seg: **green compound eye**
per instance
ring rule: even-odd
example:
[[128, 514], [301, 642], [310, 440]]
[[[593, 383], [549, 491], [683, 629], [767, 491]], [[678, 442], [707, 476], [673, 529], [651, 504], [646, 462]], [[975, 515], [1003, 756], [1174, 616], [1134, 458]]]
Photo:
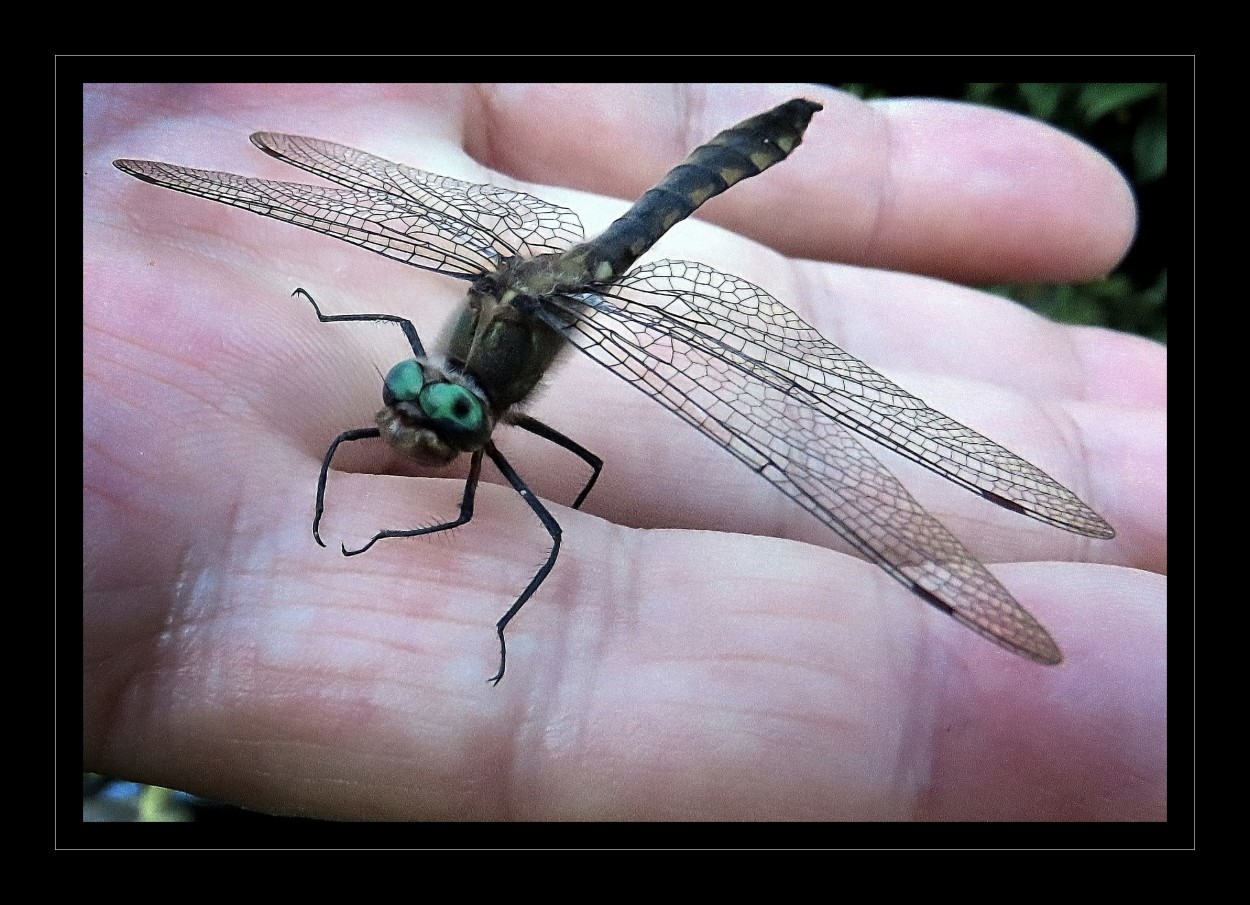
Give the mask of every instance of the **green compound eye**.
[[479, 431], [483, 425], [484, 415], [481, 401], [467, 390], [457, 384], [445, 383], [438, 383], [428, 386], [421, 394], [420, 405], [428, 417], [456, 430], [471, 433]]
[[422, 367], [414, 360], [405, 360], [392, 367], [384, 379], [384, 395], [389, 395], [394, 401], [409, 402], [416, 400], [423, 388], [425, 381]]

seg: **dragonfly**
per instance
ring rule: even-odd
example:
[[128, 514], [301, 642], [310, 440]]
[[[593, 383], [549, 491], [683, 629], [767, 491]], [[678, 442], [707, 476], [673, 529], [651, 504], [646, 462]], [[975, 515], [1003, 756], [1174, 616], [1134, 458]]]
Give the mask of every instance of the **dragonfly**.
[[115, 167], [143, 181], [295, 224], [410, 265], [469, 282], [463, 303], [440, 339], [441, 354], [429, 354], [410, 320], [390, 314], [325, 314], [308, 293], [298, 288], [321, 322], [388, 322], [400, 327], [413, 352], [384, 375], [381, 408], [371, 426], [346, 430], [332, 441], [321, 463], [312, 528], [318, 544], [330, 466], [341, 444], [376, 438], [423, 464], [444, 465], [467, 453], [471, 461], [457, 518], [419, 528], [380, 530], [365, 545], [341, 553], [356, 556], [383, 539], [418, 537], [470, 522], [484, 457], [489, 458], [538, 518], [553, 543], [544, 563], [496, 624], [500, 654], [494, 685], [504, 676], [507, 659], [505, 629], [551, 573], [560, 551], [562, 528], [495, 445], [494, 429], [506, 423], [540, 436], [585, 461], [592, 473], [572, 505], [580, 509], [602, 471], [603, 459], [521, 409], [559, 353], [571, 345], [645, 394], [743, 462], [920, 598], [999, 646], [1041, 664], [1058, 664], [1063, 656], [1049, 633], [957, 538], [923, 507], [855, 435], [879, 444], [1006, 509], [1081, 535], [1109, 540], [1114, 529], [1070, 490], [1019, 456], [934, 409], [831, 342], [763, 288], [700, 263], [667, 259], [633, 266], [668, 230], [712, 197], [786, 159], [798, 146], [821, 104], [798, 97], [726, 129], [695, 150], [598, 236], [587, 242], [576, 212], [526, 193], [440, 176], [325, 140], [265, 131], [250, 136], [261, 151], [331, 182], [330, 186], [262, 179], [144, 160], [116, 159]]

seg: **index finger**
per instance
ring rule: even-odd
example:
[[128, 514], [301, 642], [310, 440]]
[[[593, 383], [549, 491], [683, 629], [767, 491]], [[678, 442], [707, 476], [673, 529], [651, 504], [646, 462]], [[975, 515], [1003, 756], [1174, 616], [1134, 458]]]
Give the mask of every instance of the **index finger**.
[[[969, 283], [1084, 280], [1104, 274], [1118, 262], [1133, 237], [1137, 216], [1131, 192], [1118, 170], [1094, 149], [1045, 124], [1020, 116], [970, 104], [916, 100], [865, 103], [847, 94], [818, 86], [500, 86], [481, 87], [466, 104], [465, 146], [481, 162], [517, 177], [635, 199], [705, 137], [791, 97], [802, 96], [822, 103], [826, 109], [812, 120], [802, 150], [767, 180], [749, 181], [707, 204], [699, 214], [792, 256], [911, 271]], [[761, 219], [760, 209], [781, 212]]]

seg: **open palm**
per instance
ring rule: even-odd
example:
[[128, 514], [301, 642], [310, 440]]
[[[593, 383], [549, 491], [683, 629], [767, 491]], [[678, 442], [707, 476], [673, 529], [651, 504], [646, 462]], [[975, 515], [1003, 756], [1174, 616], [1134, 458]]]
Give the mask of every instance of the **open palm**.
[[[993, 297], [885, 267], [972, 281], [1089, 277], [1113, 264], [1132, 231], [1132, 205], [1113, 171], [1084, 148], [1036, 124], [988, 111], [924, 102], [872, 108], [833, 93], [776, 89], [455, 89], [374, 89], [99, 89], [87, 97], [84, 371], [84, 756], [87, 767], [276, 810], [340, 817], [1034, 817], [1157, 818], [1164, 814], [1165, 531], [1164, 354], [1158, 346], [1112, 333], [1055, 326]], [[739, 235], [692, 221], [663, 239], [653, 256], [699, 260], [762, 285], [828, 336], [937, 407], [1039, 464], [1093, 504], [1119, 531], [1115, 542], [1093, 542], [1010, 514], [902, 464], [899, 476], [1059, 638], [1068, 661], [1051, 670], [1003, 654], [931, 611], [715, 446], [590, 361], [569, 356], [529, 411], [605, 458], [605, 474], [581, 513], [565, 509], [587, 474], [581, 462], [519, 431], [500, 430], [495, 440], [561, 521], [566, 541], [555, 571], [509, 631], [509, 677], [493, 690], [494, 622], [542, 561], [548, 538], [509, 487], [484, 483], [473, 523], [441, 538], [383, 542], [364, 556], [343, 560], [334, 546], [453, 516], [464, 470], [424, 471], [373, 448], [346, 452], [329, 484], [324, 551], [310, 537], [312, 493], [325, 444], [343, 429], [372, 423], [383, 370], [407, 352], [398, 329], [322, 323], [289, 291], [302, 285], [330, 312], [384, 311], [412, 318], [430, 344], [464, 286], [280, 224], [129, 181], [107, 165], [114, 156], [142, 157], [283, 179], [302, 178], [249, 148], [245, 136], [259, 128], [319, 135], [468, 181], [498, 181], [482, 164], [510, 174], [516, 186], [577, 210], [593, 235], [626, 206], [573, 188], [632, 199], [711, 133], [800, 92], [827, 104], [795, 158], [732, 190], [702, 211]], [[1138, 730], [1140, 748], [1106, 728], [1110, 714]]]

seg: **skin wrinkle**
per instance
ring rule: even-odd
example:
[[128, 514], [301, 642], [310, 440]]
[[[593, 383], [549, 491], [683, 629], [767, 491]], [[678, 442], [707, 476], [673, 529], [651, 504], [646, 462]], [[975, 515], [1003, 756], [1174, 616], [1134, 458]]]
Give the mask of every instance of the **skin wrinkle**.
[[887, 209], [891, 206], [888, 200], [887, 189], [898, 185], [892, 171], [895, 160], [895, 142], [889, 119], [880, 109], [869, 106], [874, 114], [873, 120], [880, 123], [881, 140], [884, 145], [883, 151], [876, 159], [886, 161], [886, 166], [875, 174], [873, 190], [870, 195], [874, 200], [872, 215], [866, 229], [860, 231], [863, 237], [859, 245], [859, 252], [849, 264], [875, 258], [885, 222]]
[[[1080, 337], [1069, 332], [1069, 328], [1058, 337], [1065, 351], [1059, 360], [1080, 362], [1081, 368], [1075, 380], [1067, 380], [1064, 398], [1060, 400], [1028, 398], [1031, 406], [1047, 425], [1046, 436], [1061, 437], [1061, 448], [1070, 461], [1078, 464], [1076, 471], [1082, 478], [1081, 485], [1076, 489], [1081, 500], [1098, 500], [1094, 492], [1097, 486], [1093, 478], [1092, 459], [1084, 427], [1068, 408], [1068, 401], [1089, 402], [1088, 389], [1090, 382]], [[1084, 557], [1088, 558], [1091, 539], [1073, 535], [1072, 539], [1080, 543]], [[1056, 327], [1048, 321], [1038, 325], [1047, 330], [1049, 342], [1055, 339]], [[1063, 469], [1067, 486], [1072, 487], [1072, 468]], [[1073, 386], [1080, 391], [1074, 395], [1071, 391]]]
[[[1062, 430], [1058, 433], [1063, 439], [1063, 445], [1070, 458], [1079, 464], [1077, 470], [1082, 479], [1079, 496], [1083, 499], [1098, 502], [1097, 485], [1093, 473], [1093, 459], [1085, 430], [1081, 422], [1074, 417], [1066, 404], [1060, 408], [1063, 416]], [[1076, 537], [1082, 548], [1082, 559], [1086, 561], [1090, 560], [1090, 544], [1095, 539], [1078, 537]], [[1055, 426], [1054, 414], [1050, 406], [1042, 406], [1043, 410], [1046, 414], [1048, 424]]]
[[[932, 784], [937, 773], [935, 766], [937, 737], [934, 728], [945, 709], [944, 705], [947, 689], [943, 676], [954, 675], [954, 669], [934, 628], [925, 633], [925, 639], [911, 665], [910, 675], [906, 681], [909, 718], [900, 722], [904, 729], [899, 738], [899, 758], [893, 787], [905, 796], [909, 817], [918, 818], [923, 810], [923, 802], [933, 795]], [[929, 626], [936, 626], [938, 620], [929, 620]]]
[[[1099, 494], [1094, 492], [1100, 487], [1094, 476], [1094, 459], [1085, 428], [1065, 409], [1071, 433], [1065, 432], [1064, 443], [1071, 449], [1071, 434], [1076, 436], [1076, 458], [1080, 465], [1079, 471], [1083, 480], [1081, 498], [1098, 500]], [[1066, 359], [1070, 361], [1077, 361], [1080, 365], [1080, 373], [1077, 385], [1082, 390], [1076, 398], [1080, 402], [1096, 405], [1097, 401], [1090, 397], [1089, 389], [1092, 385], [1086, 351], [1086, 344], [1080, 340], [1086, 335], [1083, 330], [1080, 334], [1069, 336], [1068, 343], [1071, 352]], [[1091, 560], [1088, 541], [1085, 545], [1084, 558]]]
[[[146, 365], [146, 360], [129, 356], [111, 355], [107, 363], [107, 367], [120, 371], [124, 370], [127, 375], [137, 375], [161, 384], [163, 388], [171, 394], [186, 394], [201, 402], [214, 397], [198, 396], [189, 388], [164, 376], [165, 372]], [[156, 348], [150, 344], [129, 342], [123, 334], [105, 329], [99, 329], [98, 333], [116, 341], [142, 351], [148, 356], [159, 357], [164, 360], [195, 366], [195, 359], [187, 356], [178, 356], [169, 353], [165, 350]], [[124, 393], [129, 385], [127, 381], [119, 380], [119, 394]], [[139, 407], [132, 394], [126, 399], [137, 408]], [[94, 363], [98, 366], [106, 366], [97, 359]]]
[[[462, 121], [461, 149], [478, 163], [497, 172], [504, 171], [497, 148], [498, 144], [497, 138], [500, 128], [498, 106], [492, 85], [474, 85], [467, 94], [475, 101], [472, 112], [467, 111]], [[475, 145], [471, 150], [468, 143], [468, 133], [464, 126], [470, 123], [477, 127], [474, 134], [478, 136], [474, 141], [482, 141], [482, 146]]]
[[[118, 760], [124, 760], [124, 752], [129, 749], [128, 740], [117, 736], [127, 727], [127, 723], [117, 715], [125, 709], [124, 704], [136, 689], [135, 677], [140, 674], [129, 668], [130, 664], [140, 659], [132, 647], [120, 648], [115, 653], [103, 657], [97, 656], [88, 663], [84, 657], [84, 687], [93, 683], [94, 679], [110, 671], [104, 668], [115, 663], [127, 669], [130, 678], [126, 681], [101, 683], [115, 687], [116, 692], [94, 697], [89, 716], [91, 724], [99, 733], [95, 746], [102, 763], [108, 763], [114, 751], [119, 752]], [[162, 630], [154, 625], [151, 632], [151, 646], [155, 647]], [[89, 715], [85, 714], [84, 723], [85, 728]], [[143, 638], [142, 633], [131, 637]]]
[[[193, 544], [182, 545], [177, 558], [177, 567], [168, 585], [173, 591], [160, 618], [160, 627], [138, 645], [150, 651], [147, 655], [135, 658], [136, 669], [120, 686], [121, 693], [116, 704], [117, 709], [125, 709], [131, 714], [130, 719], [153, 728], [164, 726], [161, 703], [172, 698], [176, 703], [167, 712], [176, 719], [181, 702], [185, 701], [184, 684], [194, 672], [194, 657], [179, 656], [196, 646], [188, 640], [202, 627], [205, 611], [202, 607], [191, 609], [188, 605], [193, 591], [200, 586], [196, 580], [190, 580]], [[110, 739], [106, 739], [102, 750], [107, 751]], [[161, 677], [168, 677], [164, 684]], [[140, 711], [146, 716], [138, 717]]]
[[[703, 124], [707, 117], [707, 107], [704, 96], [699, 92], [693, 92], [683, 87], [675, 93], [676, 122], [680, 128], [674, 137], [677, 141], [669, 143], [672, 145], [680, 143], [681, 147], [669, 146], [673, 161], [681, 161], [693, 149], [724, 127], [717, 125], [708, 128]], [[700, 124], [696, 129], [696, 123]]]

